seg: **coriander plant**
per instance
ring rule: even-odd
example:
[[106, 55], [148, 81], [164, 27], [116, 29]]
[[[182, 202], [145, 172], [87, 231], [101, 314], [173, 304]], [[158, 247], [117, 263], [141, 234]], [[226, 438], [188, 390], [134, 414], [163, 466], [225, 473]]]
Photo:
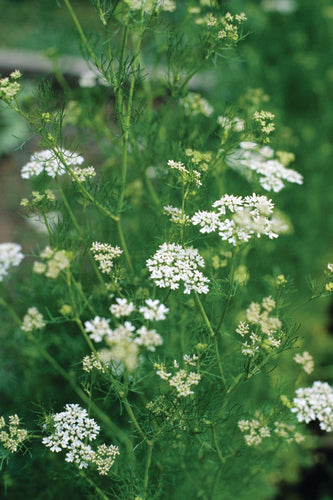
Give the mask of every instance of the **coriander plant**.
[[[57, 93], [47, 82], [40, 86], [33, 102], [21, 99], [22, 76], [19, 69], [0, 81], [1, 103], [23, 117], [29, 125], [35, 149], [21, 168], [21, 180], [32, 190], [19, 204], [26, 218], [37, 218], [43, 232], [23, 251], [19, 243], [0, 244], [1, 309], [6, 312], [4, 326], [21, 346], [26, 384], [33, 386], [34, 400], [26, 387], [23, 392], [26, 408], [5, 407], [0, 422], [0, 452], [5, 478], [24, 471], [24, 498], [58, 498], [69, 494], [74, 498], [130, 499], [263, 499], [272, 498], [283, 462], [289, 454], [299, 458], [314, 444], [303, 423], [318, 420], [323, 431], [333, 431], [333, 389], [326, 381], [306, 381], [315, 368], [310, 352], [296, 352], [302, 345], [293, 316], [295, 308], [292, 278], [276, 271], [278, 265], [270, 260], [270, 251], [278, 238], [291, 238], [292, 222], [279, 206], [279, 192], [284, 189], [302, 189], [303, 176], [290, 166], [295, 156], [279, 149], [279, 137], [273, 112], [244, 85], [244, 105], [211, 102], [204, 83], [216, 72], [230, 71], [230, 62], [237, 65], [238, 43], [246, 44], [246, 14], [228, 11], [219, 1], [181, 2], [170, 0], [90, 0], [101, 25], [97, 34], [87, 33], [69, 0], [61, 1], [61, 9], [69, 16], [90, 69], [80, 80], [80, 88], [72, 88], [63, 76], [58, 78], [63, 90]], [[308, 300], [333, 294], [333, 266], [331, 262]], [[260, 269], [262, 254], [273, 269], [265, 281], [264, 293], [252, 268]], [[23, 490], [3, 479], [8, 498], [19, 498]]]

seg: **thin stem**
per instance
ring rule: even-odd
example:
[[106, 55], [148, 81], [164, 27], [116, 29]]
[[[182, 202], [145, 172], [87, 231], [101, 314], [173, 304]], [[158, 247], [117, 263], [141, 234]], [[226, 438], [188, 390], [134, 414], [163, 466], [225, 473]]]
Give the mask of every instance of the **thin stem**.
[[236, 249], [232, 259], [231, 268], [229, 278], [229, 287], [228, 292], [223, 311], [217, 326], [216, 328], [216, 332], [219, 332], [221, 327], [223, 323], [230, 304], [232, 296], [233, 286], [234, 282], [235, 266], [236, 261], [237, 249]]
[[149, 471], [151, 464], [153, 447], [153, 443], [149, 443], [147, 442], [148, 449], [147, 450], [147, 454], [145, 472], [144, 476], [143, 491], [143, 500], [147, 499], [147, 493], [149, 478]]
[[221, 361], [219, 350], [218, 340], [213, 329], [211, 324], [208, 318], [201, 301], [197, 292], [195, 292], [195, 296], [200, 309], [200, 311], [207, 326], [211, 334], [211, 335], [214, 339], [215, 349], [217, 360], [217, 362], [222, 382], [225, 383], [225, 379], [222, 366]]
[[151, 441], [148, 441], [147, 437], [140, 426], [138, 422], [130, 405], [126, 396], [125, 395], [122, 399], [123, 402], [126, 410], [132, 421], [135, 427], [145, 442], [146, 440], [148, 444]]
[[58, 178], [56, 176], [56, 180], [59, 191], [64, 204], [67, 210], [75, 228], [77, 232], [81, 238], [83, 237], [81, 229], [72, 210], [65, 194], [61, 186], [61, 184]]
[[71, 16], [78, 31], [83, 44], [84, 45], [97, 68], [99, 68], [100, 64], [88, 41], [86, 37], [79, 21], [69, 1], [70, 0], [64, 0], [64, 2]]
[[21, 326], [22, 322], [21, 320], [12, 307], [1, 297], [0, 298], [0, 305], [1, 305], [6, 308], [12, 318], [17, 325]]
[[124, 252], [127, 263], [131, 273], [134, 273], [134, 269], [133, 266], [129, 253], [126, 243], [120, 219], [117, 224], [118, 232], [122, 248]]
[[148, 191], [151, 196], [152, 199], [157, 207], [160, 208], [161, 206], [161, 204], [158, 196], [156, 192], [152, 182], [147, 173], [147, 169], [144, 174], [144, 180], [146, 184]]
[[87, 481], [89, 485], [93, 487], [99, 495], [101, 499], [106, 500], [110, 500], [108, 496], [104, 494], [104, 492], [97, 486], [93, 480], [80, 469], [77, 469], [78, 472], [81, 477], [85, 479], [85, 481]]
[[217, 486], [220, 475], [222, 471], [223, 465], [224, 464], [220, 464], [220, 465], [217, 470], [215, 476], [210, 496], [210, 499], [213, 500], [214, 498], [215, 491]]
[[195, 296], [201, 313], [204, 320], [209, 330], [212, 337], [216, 336], [215, 335], [215, 333], [210, 322], [204, 309], [201, 301], [197, 292], [195, 292]]
[[223, 464], [224, 464], [226, 460], [223, 456], [219, 446], [217, 442], [217, 439], [215, 425], [214, 423], [211, 428], [213, 441], [218, 457], [222, 465]]

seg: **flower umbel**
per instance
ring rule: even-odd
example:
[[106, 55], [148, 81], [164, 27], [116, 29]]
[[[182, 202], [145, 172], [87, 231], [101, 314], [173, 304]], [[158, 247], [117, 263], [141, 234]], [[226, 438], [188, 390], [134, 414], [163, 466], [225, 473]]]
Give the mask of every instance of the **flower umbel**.
[[173, 290], [178, 289], [181, 281], [184, 283], [184, 293], [189, 294], [192, 290], [198, 293], [208, 293], [208, 285], [209, 279], [204, 276], [198, 267], [204, 267], [204, 261], [197, 250], [192, 247], [183, 248], [181, 245], [173, 243], [163, 243], [159, 248], [153, 257], [147, 260], [147, 265], [151, 274], [150, 278], [154, 280], [156, 285], [161, 288], [169, 287]]

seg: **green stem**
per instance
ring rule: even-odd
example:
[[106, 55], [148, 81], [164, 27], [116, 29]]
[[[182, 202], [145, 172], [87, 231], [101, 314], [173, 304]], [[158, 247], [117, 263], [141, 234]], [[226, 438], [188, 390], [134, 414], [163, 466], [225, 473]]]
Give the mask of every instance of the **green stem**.
[[1, 297], [0, 298], [0, 305], [1, 305], [6, 308], [12, 318], [17, 325], [21, 326], [22, 322], [21, 320], [12, 307]]
[[149, 443], [147, 442], [148, 449], [147, 450], [147, 454], [145, 472], [144, 476], [143, 491], [143, 500], [147, 499], [147, 493], [149, 478], [149, 472], [151, 464], [153, 447], [153, 443]]
[[143, 431], [138, 422], [130, 405], [126, 396], [123, 396], [122, 400], [124, 404], [125, 408], [133, 423], [135, 427], [145, 442], [146, 441], [147, 443], [151, 443]]
[[89, 54], [97, 68], [99, 68], [100, 64], [88, 41], [86, 37], [79, 21], [73, 9], [69, 0], [64, 0], [64, 2], [71, 16], [78, 31], [83, 44], [87, 50]]
[[225, 383], [225, 379], [221, 362], [221, 359], [219, 351], [218, 339], [217, 338], [210, 322], [205, 311], [201, 301], [197, 293], [198, 292], [195, 292], [195, 296], [200, 309], [200, 311], [207, 326], [211, 334], [211, 335], [214, 339], [215, 349], [217, 360], [217, 362], [222, 382]]
[[144, 180], [146, 184], [148, 191], [157, 208], [159, 208], [160, 210], [161, 204], [158, 195], [157, 195], [154, 187], [152, 182], [147, 173], [147, 171], [146, 169], [144, 176]]
[[122, 248], [124, 252], [127, 263], [131, 273], [134, 273], [134, 269], [133, 266], [129, 253], [126, 243], [120, 219], [119, 222], [117, 224], [118, 232]]
[[84, 473], [83, 470], [77, 468], [77, 470], [80, 476], [85, 479], [86, 482], [96, 490], [101, 499], [106, 500], [110, 500], [108, 496], [104, 494], [104, 493], [87, 474]]
[[75, 228], [78, 234], [81, 238], [83, 237], [80, 226], [79, 226], [75, 216], [72, 210], [65, 194], [63, 190], [60, 182], [58, 177], [56, 177], [56, 180], [59, 191], [64, 204], [67, 210]]
[[228, 292], [223, 311], [217, 326], [216, 328], [216, 332], [219, 332], [221, 327], [223, 323], [230, 304], [232, 296], [234, 282], [235, 266], [236, 261], [237, 249], [236, 249], [232, 259], [231, 268], [229, 278], [229, 287]]
[[204, 309], [201, 301], [197, 292], [195, 292], [195, 296], [202, 316], [209, 330], [212, 337], [216, 336], [215, 335], [215, 333], [210, 322]]
[[226, 460], [225, 457], [223, 457], [222, 453], [218, 445], [217, 440], [215, 425], [214, 423], [211, 428], [213, 441], [218, 457], [222, 465], [223, 464], [224, 464]]

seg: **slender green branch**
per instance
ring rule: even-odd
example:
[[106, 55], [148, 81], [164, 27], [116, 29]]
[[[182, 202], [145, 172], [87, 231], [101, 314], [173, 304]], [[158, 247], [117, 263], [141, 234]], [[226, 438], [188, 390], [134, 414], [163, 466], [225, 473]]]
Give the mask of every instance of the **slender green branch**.
[[131, 406], [128, 401], [127, 397], [123, 395], [122, 400], [123, 402], [126, 410], [132, 421], [135, 427], [143, 439], [143, 440], [147, 442], [147, 443], [150, 442], [140, 426], [136, 418]]
[[219, 332], [223, 323], [230, 304], [232, 296], [233, 291], [234, 279], [235, 269], [236, 263], [237, 249], [236, 249], [233, 255], [232, 261], [231, 264], [231, 268], [229, 278], [229, 287], [228, 292], [223, 310], [220, 319], [216, 328], [216, 332]]
[[84, 46], [87, 50], [89, 54], [97, 68], [99, 68], [100, 64], [86, 37], [79, 21], [73, 9], [69, 0], [64, 0], [64, 2], [72, 18], [77, 29], [81, 39]]
[[209, 330], [212, 337], [216, 336], [215, 335], [215, 333], [210, 322], [204, 309], [201, 301], [199, 296], [197, 292], [195, 292], [195, 296], [202, 316]]
[[143, 488], [143, 500], [147, 499], [147, 492], [149, 480], [149, 472], [151, 464], [153, 447], [153, 443], [147, 443], [147, 454], [145, 470]]
[[222, 465], [223, 464], [224, 464], [226, 460], [223, 456], [217, 441], [216, 431], [215, 426], [215, 424], [214, 423], [211, 427], [213, 442], [219, 459]]
[[77, 471], [80, 476], [91, 486], [93, 487], [98, 494], [102, 500], [110, 500], [110, 499], [95, 483], [82, 469], [77, 468]]
[[195, 296], [201, 313], [204, 320], [211, 334], [211, 335], [214, 339], [215, 349], [217, 360], [217, 362], [222, 382], [225, 383], [225, 379], [221, 362], [221, 359], [219, 351], [218, 339], [217, 338], [210, 322], [197, 292], [195, 292]]

